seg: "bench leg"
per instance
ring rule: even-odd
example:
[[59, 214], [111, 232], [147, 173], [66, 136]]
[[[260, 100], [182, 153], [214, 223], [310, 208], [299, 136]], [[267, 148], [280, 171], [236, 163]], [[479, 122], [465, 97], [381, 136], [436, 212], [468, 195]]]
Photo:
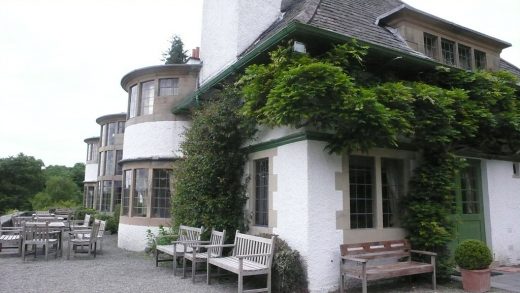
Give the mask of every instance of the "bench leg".
[[195, 278], [196, 270], [197, 262], [195, 257], [193, 261], [192, 259], [192, 283], [195, 283]]
[[243, 277], [240, 273], [238, 276], [238, 293], [242, 293], [243, 291]]
[[211, 266], [208, 260], [207, 261], [207, 283], [209, 286], [210, 282]]
[[187, 258], [183, 257], [183, 262], [182, 260], [183, 266], [183, 278], [186, 278], [186, 259]]
[[436, 290], [436, 273], [435, 266], [432, 274], [432, 287], [435, 292]]
[[341, 272], [340, 277], [340, 284], [339, 293], [343, 293], [344, 291], [344, 276]]
[[155, 253], [156, 267], [158, 267], [159, 260], [159, 256], [157, 255], [159, 255], [159, 251], [156, 249]]
[[272, 277], [271, 275], [271, 271], [270, 269], [267, 277], [267, 287], [268, 293], [271, 293], [271, 281]]
[[367, 293], [367, 282], [366, 278], [363, 278], [362, 281], [362, 293]]

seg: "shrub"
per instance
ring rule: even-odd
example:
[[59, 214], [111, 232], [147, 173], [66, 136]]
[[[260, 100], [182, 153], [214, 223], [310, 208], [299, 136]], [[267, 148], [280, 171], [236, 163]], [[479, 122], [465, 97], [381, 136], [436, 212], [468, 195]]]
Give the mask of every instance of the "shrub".
[[157, 235], [156, 235], [149, 229], [147, 229], [147, 235], [146, 233], [147, 243], [147, 248], [144, 250], [151, 253], [155, 252], [157, 245], [166, 245], [171, 244], [172, 241], [176, 240], [177, 237], [175, 231], [171, 228], [166, 228], [160, 224], [159, 229]]
[[[297, 250], [293, 250], [285, 241], [277, 237], [275, 241], [275, 252], [273, 260], [272, 273], [272, 287], [274, 292], [307, 292], [307, 287], [308, 283], [304, 261], [302, 259], [299, 252]], [[262, 237], [269, 238], [273, 235], [270, 234], [261, 234]]]
[[116, 233], [118, 232], [119, 218], [119, 211], [120, 207], [121, 206], [117, 205], [114, 207], [114, 211], [113, 215], [111, 214], [104, 213], [96, 214], [95, 217], [97, 219], [106, 221], [105, 231], [109, 231], [112, 233]]
[[90, 214], [91, 216], [91, 222], [93, 222], [94, 216], [97, 212], [96, 210], [91, 208], [90, 208], [81, 207], [77, 208], [74, 214], [74, 219], [79, 220], [83, 220], [85, 216], [85, 214]]
[[469, 239], [461, 242], [457, 247], [454, 255], [455, 261], [460, 268], [468, 270], [475, 270], [484, 269], [488, 268], [492, 261], [492, 256], [490, 250], [486, 245], [486, 244], [479, 240]]

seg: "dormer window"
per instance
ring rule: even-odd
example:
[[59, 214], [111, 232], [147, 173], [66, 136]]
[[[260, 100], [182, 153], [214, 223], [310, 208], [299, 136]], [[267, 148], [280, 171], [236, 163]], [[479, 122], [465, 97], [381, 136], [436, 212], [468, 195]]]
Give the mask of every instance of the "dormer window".
[[455, 66], [455, 42], [442, 38], [441, 40], [442, 56], [442, 62], [448, 65]]
[[471, 70], [472, 69], [471, 60], [471, 48], [458, 43], [459, 66], [462, 68], [467, 70]]
[[486, 53], [478, 50], [474, 50], [475, 65], [476, 69], [480, 70], [484, 70], [487, 68]]
[[432, 35], [427, 33], [424, 33], [424, 43], [425, 55], [433, 59], [437, 59], [437, 43], [438, 39], [437, 36]]

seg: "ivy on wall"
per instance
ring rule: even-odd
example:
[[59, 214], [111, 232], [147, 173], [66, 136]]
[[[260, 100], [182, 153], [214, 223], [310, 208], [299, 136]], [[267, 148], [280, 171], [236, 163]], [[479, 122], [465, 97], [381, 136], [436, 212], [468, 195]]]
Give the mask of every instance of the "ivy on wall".
[[280, 47], [270, 53], [270, 63], [249, 66], [237, 84], [245, 102], [240, 112], [245, 116], [272, 127], [283, 126], [299, 127], [310, 126], [320, 131], [332, 134], [327, 145], [328, 152], [349, 153], [353, 151], [366, 151], [374, 147], [399, 147], [402, 142], [412, 144], [423, 156], [422, 164], [416, 169], [410, 182], [409, 194], [403, 199], [404, 215], [403, 222], [414, 248], [438, 251], [439, 276], [447, 277], [450, 269], [448, 244], [453, 238], [454, 223], [451, 219], [455, 177], [458, 171], [465, 166], [464, 160], [454, 155], [460, 150], [472, 150], [495, 154], [514, 155], [520, 152], [520, 100], [516, 78], [507, 72], [469, 72], [440, 68], [414, 80], [395, 80], [396, 73], [388, 74], [393, 78], [385, 78], [384, 74], [368, 72], [363, 64], [368, 49], [353, 42], [337, 46], [319, 57], [293, 52], [290, 46]]

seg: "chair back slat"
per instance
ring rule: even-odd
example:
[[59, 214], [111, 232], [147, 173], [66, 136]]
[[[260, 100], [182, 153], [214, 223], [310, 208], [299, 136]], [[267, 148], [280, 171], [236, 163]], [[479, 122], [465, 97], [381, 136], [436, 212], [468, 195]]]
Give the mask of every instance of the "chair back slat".
[[246, 257], [245, 259], [253, 261], [270, 267], [272, 262], [272, 257], [274, 249], [274, 243], [275, 235], [270, 238], [265, 238], [241, 233], [237, 230], [235, 235], [235, 246], [233, 252], [233, 256], [239, 255], [260, 254], [271, 254], [268, 256], [262, 256]]
[[23, 230], [24, 243], [28, 244], [35, 243], [43, 243], [48, 242], [49, 238], [49, 231], [48, 222], [25, 222]]
[[353, 256], [362, 254], [384, 252], [395, 251], [399, 251], [408, 252], [411, 246], [408, 240], [394, 240], [390, 241], [370, 242], [364, 243], [348, 244], [344, 244], [340, 245], [341, 256], [353, 255]]
[[[223, 245], [224, 243], [226, 229], [221, 232], [213, 229], [211, 233], [210, 240], [210, 245]], [[208, 253], [212, 255], [213, 256], [221, 256], [222, 254], [223, 248], [221, 247], [213, 247], [208, 250]]]
[[[199, 241], [204, 230], [202, 226], [199, 228], [180, 225], [179, 228], [179, 234], [178, 241]], [[188, 247], [191, 247], [196, 244], [194, 243], [188, 245]]]

